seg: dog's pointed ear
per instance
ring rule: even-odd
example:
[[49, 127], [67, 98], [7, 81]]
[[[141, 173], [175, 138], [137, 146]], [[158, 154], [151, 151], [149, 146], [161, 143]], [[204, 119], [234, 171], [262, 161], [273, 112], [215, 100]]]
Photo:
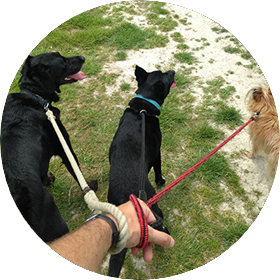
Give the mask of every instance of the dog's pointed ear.
[[136, 66], [135, 73], [136, 79], [138, 83], [138, 87], [147, 80], [147, 78], [149, 74], [142, 68], [137, 65]]
[[24, 65], [23, 66], [21, 71], [22, 75], [26, 75], [28, 71], [29, 68], [30, 70], [31, 66], [31, 61], [33, 57], [34, 56], [30, 56], [30, 54], [25, 61]]
[[30, 65], [30, 62], [34, 56], [29, 55], [26, 60], [27, 65], [29, 63]]

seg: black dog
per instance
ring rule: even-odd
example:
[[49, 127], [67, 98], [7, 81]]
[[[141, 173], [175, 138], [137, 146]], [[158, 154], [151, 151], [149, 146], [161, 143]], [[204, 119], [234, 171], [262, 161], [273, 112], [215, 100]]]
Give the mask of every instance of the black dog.
[[[157, 185], [163, 185], [166, 181], [162, 178], [160, 149], [161, 143], [161, 133], [158, 118], [155, 116], [160, 115], [160, 107], [170, 91], [170, 87], [174, 87], [177, 83], [174, 79], [175, 71], [171, 70], [164, 73], [160, 71], [156, 71], [148, 73], [140, 67], [136, 66], [135, 74], [138, 85], [137, 95], [129, 103], [130, 108], [126, 109], [119, 123], [118, 129], [115, 135], [109, 150], [110, 170], [110, 177], [108, 197], [108, 201], [118, 206], [128, 201], [130, 194], [139, 195], [139, 184], [141, 180], [141, 175], [139, 171], [141, 163], [141, 136], [142, 120], [140, 114], [140, 110], [146, 110], [146, 139], [144, 173], [145, 179], [145, 190], [147, 195], [147, 199], [153, 197], [156, 193], [148, 178], [149, 171], [153, 166], [155, 173], [155, 180]], [[124, 261], [127, 249], [125, 249], [117, 255], [112, 255], [110, 259], [109, 270], [109, 276], [118, 277]], [[163, 216], [162, 212], [158, 206], [154, 204], [151, 209], [157, 217], [161, 220], [161, 226], [157, 229], [167, 231], [167, 229], [162, 228]]]
[[[78, 162], [77, 158], [71, 147], [68, 133], [60, 121], [60, 111], [50, 104], [59, 100], [57, 93], [60, 93], [60, 85], [72, 83], [87, 77], [80, 71], [84, 63], [85, 58], [81, 56], [76, 56], [67, 58], [62, 56], [58, 53], [46, 53], [34, 57], [30, 56], [26, 60], [21, 71], [22, 75], [20, 82], [20, 93], [9, 94], [7, 98], [3, 114], [1, 130], [1, 151], [3, 167], [9, 189], [17, 206], [25, 219], [34, 231], [46, 242], [48, 242], [60, 237], [69, 231], [67, 226], [54, 202], [53, 198], [50, 194], [44, 187], [54, 180], [54, 176], [48, 174], [49, 163], [50, 159], [53, 155], [57, 155], [61, 157], [68, 170], [77, 181], [77, 179], [51, 124], [47, 118], [43, 107], [47, 104], [56, 117], [56, 121], [75, 159]], [[93, 181], [90, 183], [92, 187], [97, 182]]]

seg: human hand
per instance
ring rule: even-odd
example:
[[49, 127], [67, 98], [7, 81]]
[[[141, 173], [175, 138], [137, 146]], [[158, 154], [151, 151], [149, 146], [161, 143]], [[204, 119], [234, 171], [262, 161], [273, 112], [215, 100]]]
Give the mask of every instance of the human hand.
[[[127, 222], [128, 226], [128, 230], [129, 236], [127, 241], [126, 248], [132, 248], [132, 254], [135, 255], [142, 249], [136, 248], [140, 241], [141, 233], [140, 224], [134, 207], [131, 201], [130, 201], [118, 207], [121, 212], [125, 215]], [[172, 248], [175, 243], [174, 239], [169, 235], [163, 232], [156, 230], [149, 226], [148, 227], [148, 243], [144, 249], [143, 247], [143, 257], [146, 262], [150, 262], [153, 256], [152, 245], [155, 244], [159, 245], [165, 248]], [[143, 201], [138, 199], [142, 208], [147, 221], [148, 225], [156, 221], [155, 217], [150, 209]]]

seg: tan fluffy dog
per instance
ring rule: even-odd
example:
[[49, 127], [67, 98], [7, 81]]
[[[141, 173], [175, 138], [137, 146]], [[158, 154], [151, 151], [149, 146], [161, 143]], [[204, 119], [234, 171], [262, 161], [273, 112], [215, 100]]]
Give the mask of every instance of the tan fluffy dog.
[[266, 88], [258, 87], [259, 88], [254, 88], [248, 92], [247, 97], [247, 108], [249, 112], [255, 113], [260, 112], [258, 118], [249, 125], [249, 133], [252, 144], [252, 152], [248, 152], [248, 156], [252, 158], [257, 155], [258, 151], [263, 151], [267, 155], [268, 159], [268, 170], [269, 176], [273, 179], [275, 176], [279, 155], [280, 136], [279, 135], [279, 125], [277, 113], [275, 104], [270, 88]]

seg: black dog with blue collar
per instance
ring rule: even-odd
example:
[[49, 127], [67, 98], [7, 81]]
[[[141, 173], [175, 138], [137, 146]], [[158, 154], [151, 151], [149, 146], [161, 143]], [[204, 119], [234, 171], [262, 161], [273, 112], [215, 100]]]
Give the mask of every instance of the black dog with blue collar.
[[[143, 177], [144, 188], [148, 199], [155, 195], [156, 193], [148, 178], [149, 171], [153, 166], [155, 173], [155, 180], [157, 185], [162, 185], [166, 182], [162, 176], [161, 167], [161, 157], [160, 150], [162, 137], [158, 117], [161, 112], [161, 107], [171, 88], [176, 85], [175, 76], [175, 71], [171, 70], [164, 73], [160, 71], [148, 72], [136, 65], [135, 74], [138, 84], [138, 88], [136, 92], [136, 96], [130, 100], [129, 105], [120, 120], [118, 128], [109, 150], [110, 172], [108, 198], [108, 202], [118, 206], [128, 201], [131, 194], [138, 196], [140, 188], [140, 183]], [[118, 277], [124, 261], [127, 249], [125, 249], [117, 255], [112, 255], [110, 259], [109, 270], [109, 276]], [[163, 225], [163, 214], [157, 204], [153, 204], [152, 209], [153, 213], [158, 217], [157, 229], [162, 231], [169, 232]], [[142, 118], [139, 113], [143, 110], [146, 112], [145, 123], [145, 147], [144, 162], [141, 161], [142, 127]], [[143, 172], [140, 171], [143, 165]]]

